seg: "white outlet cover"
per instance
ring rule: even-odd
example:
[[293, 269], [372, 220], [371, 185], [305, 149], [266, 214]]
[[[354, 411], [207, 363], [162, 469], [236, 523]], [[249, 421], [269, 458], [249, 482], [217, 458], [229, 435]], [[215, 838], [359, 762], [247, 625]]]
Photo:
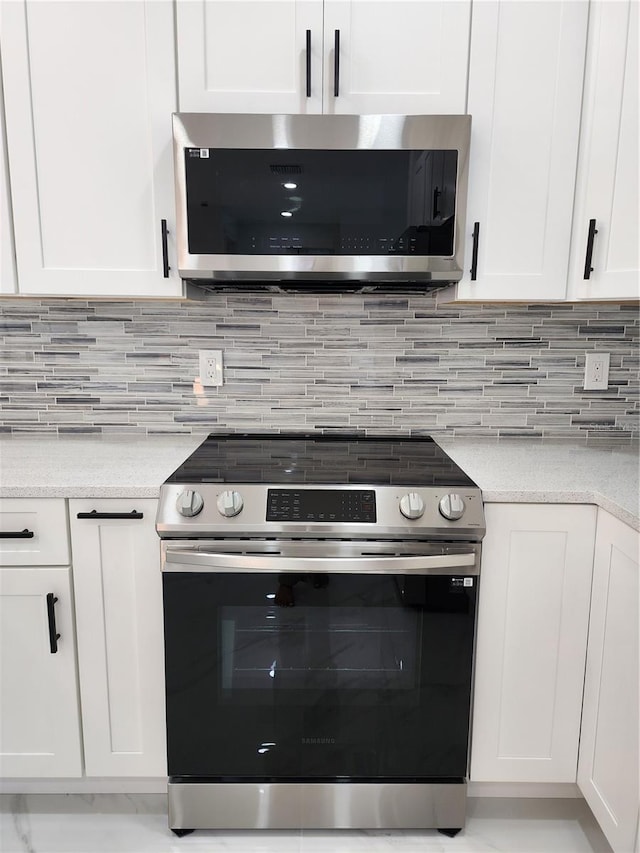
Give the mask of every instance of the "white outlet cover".
[[608, 380], [610, 357], [610, 353], [587, 353], [585, 359], [585, 365], [584, 390], [606, 390], [608, 387]]
[[202, 386], [212, 387], [213, 386], [221, 386], [223, 383], [223, 355], [221, 350], [200, 350], [199, 355], [200, 381]]

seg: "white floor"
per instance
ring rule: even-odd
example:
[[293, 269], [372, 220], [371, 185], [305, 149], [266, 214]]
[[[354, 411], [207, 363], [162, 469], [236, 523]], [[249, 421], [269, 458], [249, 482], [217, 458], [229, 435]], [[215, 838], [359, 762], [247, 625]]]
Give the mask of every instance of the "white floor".
[[217, 851], [236, 853], [434, 853], [438, 850], [453, 853], [483, 853], [487, 851], [512, 853], [610, 853], [610, 849], [583, 800], [561, 799], [553, 800], [469, 798], [466, 829], [451, 840], [434, 831], [341, 831], [197, 832], [179, 839], [167, 829], [166, 798], [162, 795], [97, 794], [93, 795], [0, 795], [0, 852], [7, 853], [165, 853]]

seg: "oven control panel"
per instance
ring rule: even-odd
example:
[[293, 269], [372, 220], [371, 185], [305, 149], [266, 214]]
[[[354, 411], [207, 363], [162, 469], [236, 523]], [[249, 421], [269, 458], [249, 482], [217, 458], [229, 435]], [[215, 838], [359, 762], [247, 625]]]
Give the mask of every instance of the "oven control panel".
[[482, 495], [478, 488], [449, 486], [366, 485], [360, 484], [335, 485], [223, 483], [199, 482], [196, 490], [192, 484], [164, 484], [161, 490], [156, 529], [161, 537], [282, 537], [305, 538], [419, 539], [438, 538], [449, 541], [480, 541], [485, 531]]
[[268, 489], [266, 520], [282, 522], [339, 522], [376, 523], [376, 496], [374, 490], [306, 489]]

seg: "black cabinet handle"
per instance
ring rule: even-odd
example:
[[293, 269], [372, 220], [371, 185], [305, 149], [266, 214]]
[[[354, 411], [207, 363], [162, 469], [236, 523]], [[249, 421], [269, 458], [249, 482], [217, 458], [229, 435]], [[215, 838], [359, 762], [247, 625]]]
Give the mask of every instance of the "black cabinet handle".
[[96, 510], [89, 512], [81, 512], [77, 513], [77, 519], [143, 519], [143, 513], [134, 510], [128, 513], [124, 512], [99, 512]]
[[167, 239], [168, 231], [166, 219], [162, 219], [161, 222], [162, 246], [163, 266], [163, 278], [169, 278], [170, 267], [168, 261], [168, 248]]
[[472, 256], [472, 264], [470, 272], [472, 281], [475, 281], [477, 277], [478, 249], [479, 243], [479, 222], [475, 222], [474, 225], [472, 237], [473, 241]]
[[340, 59], [340, 31], [335, 29], [334, 38], [334, 97], [339, 97], [339, 81]]
[[595, 236], [598, 232], [596, 228], [596, 220], [592, 218], [589, 222], [589, 227], [587, 245], [583, 280], [589, 280], [590, 276], [593, 271], [592, 260]]
[[27, 529], [20, 531], [14, 531], [0, 532], [0, 538], [13, 539], [29, 539], [34, 537], [34, 532]]
[[306, 32], [306, 96], [307, 98], [311, 97], [311, 30], [307, 29]]
[[53, 593], [48, 593], [46, 597], [48, 621], [50, 648], [51, 655], [58, 652], [57, 641], [60, 637], [60, 634], [56, 633], [55, 608], [54, 606], [58, 599]]

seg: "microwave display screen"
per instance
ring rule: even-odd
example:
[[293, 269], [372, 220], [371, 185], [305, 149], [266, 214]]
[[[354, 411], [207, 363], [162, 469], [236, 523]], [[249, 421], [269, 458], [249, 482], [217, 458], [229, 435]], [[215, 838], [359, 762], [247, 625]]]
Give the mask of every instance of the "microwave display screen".
[[451, 257], [454, 253], [454, 243], [458, 154], [457, 150], [285, 150], [185, 148], [185, 164], [189, 253], [193, 254], [286, 255], [402, 255]]

